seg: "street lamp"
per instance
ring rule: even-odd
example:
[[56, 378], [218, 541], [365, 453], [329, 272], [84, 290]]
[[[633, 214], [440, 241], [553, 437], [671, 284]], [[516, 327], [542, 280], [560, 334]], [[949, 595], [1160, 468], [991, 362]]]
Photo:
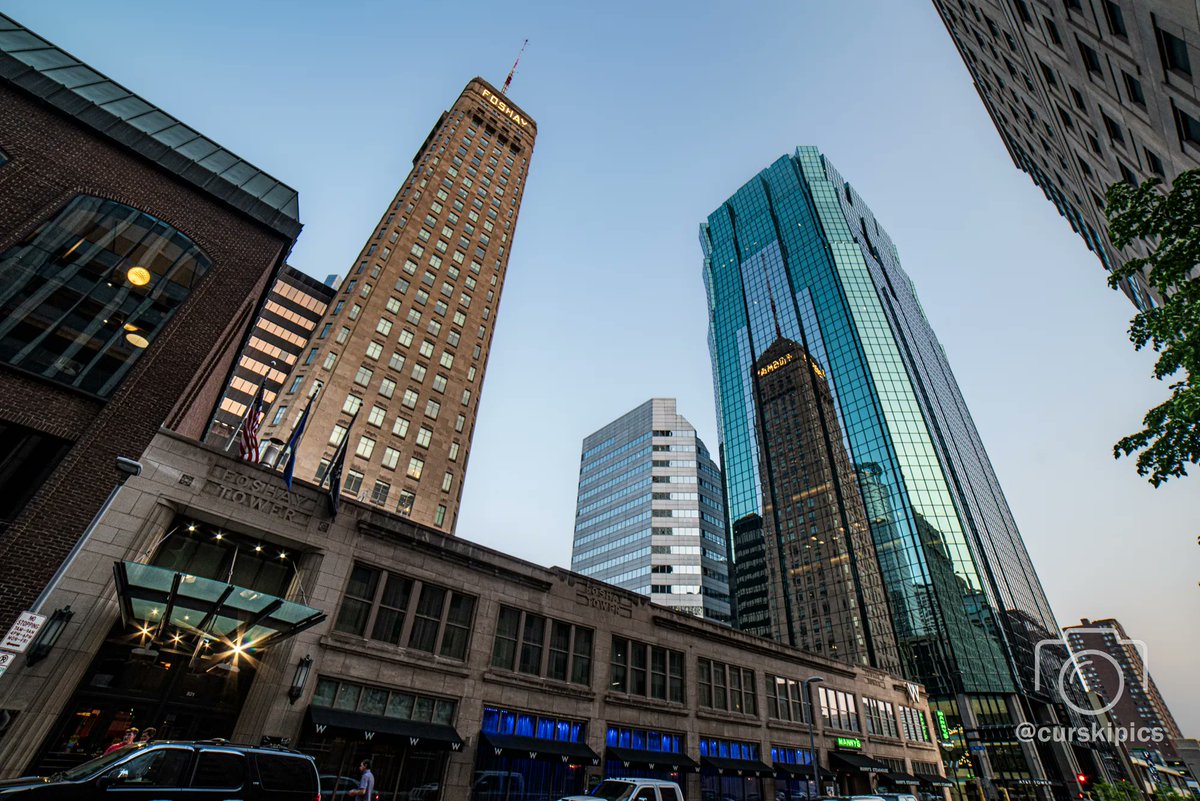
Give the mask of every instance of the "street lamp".
[[293, 704], [302, 696], [313, 662], [311, 655], [306, 655], [299, 663], [295, 672], [291, 686], [288, 691], [289, 702]]
[[57, 609], [51, 614], [31, 645], [26, 656], [26, 665], [32, 665], [39, 661], [49, 654], [61, 636], [67, 624], [74, 615], [69, 604], [65, 607]]
[[809, 702], [808, 728], [810, 743], [810, 751], [812, 762], [812, 768], [817, 797], [821, 795], [819, 760], [815, 745], [815, 705], [809, 685], [825, 681], [823, 676], [813, 676], [803, 680], [802, 685], [804, 696]]

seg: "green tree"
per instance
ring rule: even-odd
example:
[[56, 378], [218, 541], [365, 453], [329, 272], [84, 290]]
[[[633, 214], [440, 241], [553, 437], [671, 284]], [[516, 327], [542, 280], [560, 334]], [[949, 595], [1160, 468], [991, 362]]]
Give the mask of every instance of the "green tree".
[[1099, 782], [1094, 785], [1092, 791], [1092, 796], [1099, 801], [1141, 801], [1142, 797], [1135, 786], [1127, 782], [1123, 781], [1111, 784]]
[[1196, 268], [1200, 261], [1200, 171], [1194, 170], [1179, 174], [1169, 192], [1163, 193], [1156, 178], [1137, 186], [1124, 183], [1115, 184], [1107, 192], [1107, 214], [1111, 239], [1119, 249], [1139, 240], [1146, 243], [1150, 255], [1129, 259], [1110, 274], [1109, 285], [1115, 288], [1131, 276], [1142, 272], [1164, 302], [1139, 312], [1130, 323], [1129, 337], [1138, 351], [1148, 345], [1159, 354], [1153, 373], [1158, 380], [1170, 379], [1170, 398], [1146, 412], [1142, 431], [1124, 437], [1114, 445], [1114, 458], [1137, 454], [1137, 471], [1156, 487], [1174, 477], [1187, 476], [1187, 465], [1200, 463], [1200, 277]]

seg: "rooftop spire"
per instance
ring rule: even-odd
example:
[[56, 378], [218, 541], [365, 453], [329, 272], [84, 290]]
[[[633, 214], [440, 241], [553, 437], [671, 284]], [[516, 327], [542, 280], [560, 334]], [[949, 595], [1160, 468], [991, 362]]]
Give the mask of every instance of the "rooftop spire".
[[505, 80], [501, 90], [501, 94], [506, 94], [515, 74], [521, 56], [528, 43], [528, 39], [525, 39], [514, 63], [508, 75]]

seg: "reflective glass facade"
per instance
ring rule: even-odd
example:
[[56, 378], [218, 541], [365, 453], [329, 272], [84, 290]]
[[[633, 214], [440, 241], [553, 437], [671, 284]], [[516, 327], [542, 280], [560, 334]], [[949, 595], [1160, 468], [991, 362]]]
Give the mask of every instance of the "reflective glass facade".
[[654, 602], [685, 612], [724, 623], [731, 622], [720, 470], [691, 424], [677, 412], [675, 399], [657, 398], [645, 403], [584, 439], [582, 452], [571, 570], [650, 596]]
[[[884, 582], [904, 672], [924, 682], [932, 694], [1007, 693], [1032, 674], [1034, 644], [1056, 630], [1049, 607], [950, 368], [890, 240], [865, 204], [816, 149], [807, 147], [770, 165], [712, 214], [701, 231], [710, 314], [710, 341], [729, 514], [735, 545], [740, 522], [763, 514], [761, 446], [756, 440], [755, 366], [776, 339], [776, 320], [782, 336], [799, 344], [823, 372], [840, 427], [841, 444], [853, 465]], [[734, 577], [740, 577], [739, 552], [733, 548]]]

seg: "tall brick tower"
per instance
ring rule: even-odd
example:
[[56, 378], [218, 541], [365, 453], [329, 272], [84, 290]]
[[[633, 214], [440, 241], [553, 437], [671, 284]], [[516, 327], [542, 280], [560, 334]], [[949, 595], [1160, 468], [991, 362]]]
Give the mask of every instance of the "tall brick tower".
[[487, 81], [474, 77], [450, 109], [442, 114], [416, 155], [413, 168], [349, 271], [312, 339], [317, 355], [294, 368], [266, 420], [279, 423], [264, 426], [263, 437], [278, 446], [287, 441], [309, 398], [312, 406], [295, 467], [296, 478], [320, 483], [340, 442], [349, 437], [342, 491], [452, 534], [499, 301], [536, 132], [536, 123]]

